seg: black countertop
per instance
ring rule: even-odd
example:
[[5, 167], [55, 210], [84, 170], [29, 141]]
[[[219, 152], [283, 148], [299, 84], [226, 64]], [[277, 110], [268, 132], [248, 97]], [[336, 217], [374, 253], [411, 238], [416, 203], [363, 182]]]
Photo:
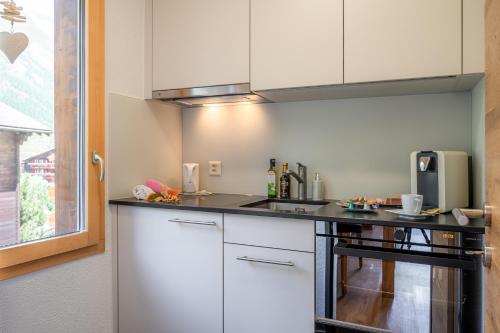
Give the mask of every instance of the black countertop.
[[206, 196], [181, 196], [181, 200], [179, 204], [156, 203], [148, 202], [134, 198], [114, 199], [109, 201], [110, 204], [118, 205], [172, 209], [213, 212], [275, 217], [303, 219], [322, 221], [332, 221], [346, 223], [367, 224], [398, 227], [409, 227], [448, 231], [479, 233], [484, 233], [485, 227], [483, 219], [477, 219], [471, 220], [469, 224], [464, 226], [459, 225], [454, 217], [451, 213], [443, 214], [420, 221], [416, 221], [401, 219], [397, 215], [387, 212], [383, 209], [378, 209], [376, 214], [366, 213], [354, 213], [348, 212], [335, 204], [335, 200], [326, 200], [329, 204], [314, 211], [304, 213], [271, 211], [264, 209], [250, 208], [240, 207], [243, 205], [266, 199], [264, 196], [257, 196], [230, 194], [215, 194]]

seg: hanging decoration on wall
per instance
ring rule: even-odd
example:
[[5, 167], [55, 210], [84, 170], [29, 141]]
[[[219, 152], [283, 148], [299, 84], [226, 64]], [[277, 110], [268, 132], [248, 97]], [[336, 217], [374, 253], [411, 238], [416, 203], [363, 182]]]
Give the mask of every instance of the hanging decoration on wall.
[[18, 7], [14, 1], [10, 0], [11, 1], [0, 1], [0, 5], [3, 6], [3, 11], [0, 12], [0, 17], [11, 22], [11, 32], [0, 32], [0, 49], [7, 57], [12, 64], [27, 47], [29, 42], [29, 40], [25, 33], [18, 32], [14, 32], [14, 23], [26, 23], [26, 17], [21, 15], [22, 7]]

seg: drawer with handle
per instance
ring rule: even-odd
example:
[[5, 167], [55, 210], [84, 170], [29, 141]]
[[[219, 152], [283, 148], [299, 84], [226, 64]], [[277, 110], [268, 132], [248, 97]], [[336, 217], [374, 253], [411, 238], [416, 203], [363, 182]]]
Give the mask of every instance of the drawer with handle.
[[298, 219], [279, 218], [247, 215], [224, 214], [224, 242], [228, 243], [259, 246], [280, 249], [284, 249], [308, 252], [314, 252], [315, 246], [315, 225], [314, 221]]
[[132, 207], [120, 206], [119, 211], [122, 216], [127, 215], [131, 217], [131, 218], [136, 217], [142, 220], [153, 220], [180, 226], [188, 226], [212, 227], [222, 231], [223, 224], [222, 222], [223, 218], [221, 213], [201, 212], [184, 210], [164, 209], [155, 209], [140, 207]]
[[314, 332], [314, 276], [315, 262], [313, 253], [274, 249], [242, 245], [224, 244], [224, 332], [235, 333], [271, 333], [282, 332], [293, 333]]
[[170, 211], [165, 211], [165, 218], [166, 222], [177, 224], [193, 225], [218, 227], [222, 228], [222, 214], [216, 213], [200, 212], [177, 210]]

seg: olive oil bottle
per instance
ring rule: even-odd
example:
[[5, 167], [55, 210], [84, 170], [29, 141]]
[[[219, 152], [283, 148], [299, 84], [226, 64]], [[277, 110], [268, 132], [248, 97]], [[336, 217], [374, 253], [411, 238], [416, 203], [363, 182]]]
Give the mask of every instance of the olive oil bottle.
[[267, 190], [268, 198], [277, 198], [278, 191], [277, 188], [277, 184], [278, 176], [276, 168], [276, 160], [274, 159], [270, 159], [270, 167], [268, 171], [268, 177]]
[[282, 170], [282, 175], [280, 178], [280, 198], [283, 199], [290, 199], [290, 177], [287, 173], [288, 167], [288, 163], [283, 163]]

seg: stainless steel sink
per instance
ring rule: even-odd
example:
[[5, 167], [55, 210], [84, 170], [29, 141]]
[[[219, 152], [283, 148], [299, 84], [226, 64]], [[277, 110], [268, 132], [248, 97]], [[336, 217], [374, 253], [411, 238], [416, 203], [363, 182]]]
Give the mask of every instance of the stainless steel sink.
[[302, 213], [313, 212], [318, 209], [328, 204], [328, 201], [321, 201], [299, 200], [291, 200], [269, 199], [264, 200], [242, 205], [241, 207], [247, 208], [264, 209], [272, 211], [286, 212], [293, 213]]

